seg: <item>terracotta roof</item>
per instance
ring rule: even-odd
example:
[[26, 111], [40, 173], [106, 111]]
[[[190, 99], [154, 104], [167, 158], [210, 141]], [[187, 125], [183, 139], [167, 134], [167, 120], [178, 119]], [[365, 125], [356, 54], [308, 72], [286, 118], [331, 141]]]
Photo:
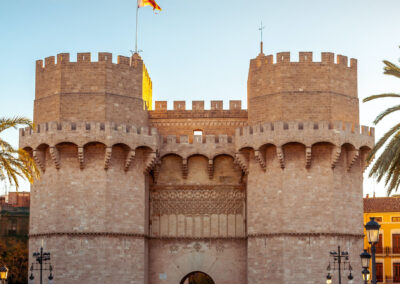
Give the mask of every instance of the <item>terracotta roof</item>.
[[373, 198], [364, 198], [364, 213], [381, 212], [400, 212], [400, 198], [398, 197], [375, 197]]

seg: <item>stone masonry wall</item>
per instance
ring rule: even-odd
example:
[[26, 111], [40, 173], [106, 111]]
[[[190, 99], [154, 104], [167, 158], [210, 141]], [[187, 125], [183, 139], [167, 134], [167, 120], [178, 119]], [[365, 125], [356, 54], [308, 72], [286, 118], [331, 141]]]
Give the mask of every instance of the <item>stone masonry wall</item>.
[[334, 63], [334, 53], [322, 53], [320, 62], [313, 62], [313, 56], [311, 52], [299, 52], [299, 62], [291, 62], [289, 52], [277, 53], [275, 64], [272, 55], [266, 56], [262, 53], [256, 58], [251, 60], [248, 81], [248, 96], [249, 124], [261, 122], [266, 122], [296, 120], [339, 121], [359, 123], [359, 113], [357, 93], [357, 63], [356, 59], [351, 59], [349, 68], [347, 56], [337, 55], [337, 62]]
[[131, 58], [119, 56], [117, 64], [112, 63], [112, 53], [99, 53], [99, 62], [91, 62], [91, 53], [78, 53], [76, 62], [70, 62], [70, 54], [57, 54], [57, 64], [54, 56], [46, 58], [44, 67], [42, 60], [38, 60], [36, 66], [36, 87], [34, 117], [35, 124], [52, 121], [109, 121], [117, 123], [133, 123], [144, 127], [147, 123], [147, 113], [143, 110], [142, 89], [143, 72], [144, 64], [140, 57], [136, 54]]
[[149, 283], [160, 284], [166, 283], [171, 284], [180, 283], [186, 275], [194, 271], [201, 271], [207, 274], [217, 283], [241, 284], [246, 283], [246, 245], [244, 240], [197, 240], [173, 240], [149, 240], [149, 246], [150, 248], [149, 253], [151, 266], [149, 272]]
[[[30, 245], [34, 249], [42, 239], [46, 240], [46, 247], [51, 253], [54, 266], [54, 273], [60, 283], [76, 283], [76, 281], [88, 283], [109, 282], [113, 281], [115, 274], [106, 272], [108, 267], [119, 274], [123, 283], [147, 283], [148, 256], [147, 252], [148, 218], [148, 177], [145, 173], [147, 164], [152, 162], [154, 155], [152, 148], [156, 148], [157, 140], [147, 132], [137, 133], [131, 128], [112, 127], [108, 124], [104, 125], [93, 123], [79, 123], [73, 127], [73, 123], [49, 123], [46, 129], [46, 124], [39, 125], [35, 132], [28, 130], [21, 130], [21, 147], [28, 149], [33, 146], [33, 155], [40, 166], [42, 173], [42, 178], [32, 186], [30, 225]], [[131, 270], [121, 269], [125, 266]]]
[[[335, 64], [333, 54], [323, 52], [321, 62], [312, 62], [312, 53], [300, 53], [299, 62], [291, 62], [289, 53], [279, 53], [275, 64], [272, 57], [261, 54], [251, 61], [248, 82], [248, 111], [241, 109], [240, 101], [231, 101], [229, 109], [223, 109], [222, 101], [211, 101], [211, 110], [204, 110], [204, 101], [193, 101], [191, 110], [186, 110], [185, 102], [175, 101], [173, 110], [168, 110], [166, 101], [155, 101], [155, 111], [144, 111], [141, 97], [143, 63], [139, 56], [119, 57], [117, 64], [112, 63], [111, 53], [100, 53], [98, 62], [91, 62], [89, 53], [79, 53], [76, 62], [70, 62], [68, 53], [52, 57], [37, 62], [34, 120], [37, 128], [20, 130], [20, 147], [30, 152], [42, 171], [42, 178], [32, 186], [30, 226], [30, 254], [44, 241], [46, 250], [51, 252], [57, 283], [122, 283], [178, 283], [192, 271], [201, 271], [211, 276], [216, 283], [321, 283], [325, 279], [330, 252], [339, 246], [349, 251], [356, 283], [360, 281], [359, 257], [362, 247], [362, 172], [366, 168], [365, 157], [374, 144], [374, 129], [358, 125], [357, 74], [356, 61], [352, 59], [349, 67], [345, 56], [338, 56]], [[202, 136], [194, 135], [194, 130], [202, 130]]]

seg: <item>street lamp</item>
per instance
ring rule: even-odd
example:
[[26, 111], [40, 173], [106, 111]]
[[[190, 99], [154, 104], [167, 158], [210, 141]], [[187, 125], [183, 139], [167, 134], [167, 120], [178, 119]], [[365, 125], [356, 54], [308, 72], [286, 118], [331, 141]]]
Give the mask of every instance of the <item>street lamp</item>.
[[379, 234], [380, 224], [376, 222], [374, 217], [370, 217], [370, 221], [365, 225], [366, 233], [367, 231], [367, 237], [368, 241], [371, 246], [372, 260], [372, 284], [376, 284], [377, 283], [376, 274], [376, 256], [375, 258], [376, 249], [375, 245], [379, 242]]
[[[341, 249], [339, 245], [338, 247], [338, 251], [331, 251], [329, 256], [333, 257], [333, 270], [337, 270], [338, 272], [338, 283], [341, 284], [341, 272], [347, 270], [349, 270], [351, 275], [351, 271], [352, 269], [349, 260], [349, 253], [346, 251], [341, 251]], [[332, 276], [330, 274], [331, 269], [330, 262], [327, 268], [328, 272], [329, 272], [327, 277], [327, 283], [331, 283], [331, 280]], [[346, 270], [346, 265], [348, 265], [348, 267]], [[328, 278], [329, 275], [331, 278]], [[329, 279], [330, 282], [328, 282]]]
[[1, 282], [5, 284], [5, 280], [7, 279], [8, 272], [8, 268], [5, 266], [1, 266], [0, 269], [0, 279], [3, 281]]
[[[33, 255], [37, 263], [32, 263], [30, 270], [31, 270], [31, 274], [29, 278], [29, 284], [33, 284], [34, 282], [33, 270], [39, 270], [40, 272], [40, 277], [39, 279], [41, 284], [43, 283], [43, 270], [49, 270], [50, 274], [48, 278], [49, 282], [49, 284], [52, 284], [53, 278], [52, 272], [53, 268], [50, 262], [50, 252], [43, 252], [43, 244], [42, 242], [42, 247], [40, 248], [40, 252], [34, 252]], [[34, 266], [36, 264], [36, 269]], [[39, 267], [37, 267], [38, 264]]]
[[360, 254], [362, 268], [368, 269], [369, 265], [369, 263], [371, 256], [367, 251], [368, 250], [364, 250], [363, 253]]
[[328, 274], [326, 278], [327, 278], [327, 279], [326, 283], [329, 284], [333, 283], [332, 282], [332, 277], [328, 271]]
[[352, 274], [352, 270], [351, 265], [349, 268], [350, 272], [348, 276], [348, 284], [353, 284], [353, 280], [354, 278]]
[[370, 273], [368, 269], [366, 268], [364, 268], [362, 272], [364, 284], [368, 284], [368, 282], [370, 278]]

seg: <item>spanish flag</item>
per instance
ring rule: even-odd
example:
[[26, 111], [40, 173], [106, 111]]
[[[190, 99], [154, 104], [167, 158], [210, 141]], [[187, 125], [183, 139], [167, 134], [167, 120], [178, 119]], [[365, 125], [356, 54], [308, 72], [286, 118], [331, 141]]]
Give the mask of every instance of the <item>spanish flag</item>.
[[157, 10], [161, 11], [162, 10], [160, 6], [157, 4], [155, 0], [138, 0], [138, 8], [140, 8], [145, 6], [149, 6], [153, 7], [153, 10]]

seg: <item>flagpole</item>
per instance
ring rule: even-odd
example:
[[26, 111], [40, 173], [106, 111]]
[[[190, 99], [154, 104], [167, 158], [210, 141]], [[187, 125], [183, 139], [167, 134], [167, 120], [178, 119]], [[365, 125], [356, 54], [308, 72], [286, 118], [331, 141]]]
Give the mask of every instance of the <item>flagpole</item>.
[[138, 8], [139, 8], [138, 4], [138, 0], [136, 2], [136, 30], [135, 45], [135, 53], [138, 53], [137, 43], [138, 33]]

